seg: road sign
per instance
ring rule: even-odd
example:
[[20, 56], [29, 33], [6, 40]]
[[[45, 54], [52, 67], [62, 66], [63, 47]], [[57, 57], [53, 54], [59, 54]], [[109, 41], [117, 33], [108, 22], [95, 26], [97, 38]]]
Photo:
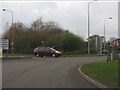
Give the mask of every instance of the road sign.
[[8, 50], [9, 48], [9, 40], [7, 39], [2, 39], [2, 49], [4, 50]]

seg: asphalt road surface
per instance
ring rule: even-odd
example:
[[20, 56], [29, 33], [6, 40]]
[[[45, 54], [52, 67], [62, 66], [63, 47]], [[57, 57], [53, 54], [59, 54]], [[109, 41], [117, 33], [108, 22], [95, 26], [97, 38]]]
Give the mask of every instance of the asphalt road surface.
[[50, 57], [46, 57], [40, 58], [34, 57], [31, 59], [24, 59], [8, 60], [4, 60], [2, 64], [2, 73], [3, 71], [2, 76], [3, 74], [2, 81], [2, 87], [5, 88], [95, 88], [95, 87], [83, 79], [80, 75], [78, 71], [79, 66], [87, 63], [103, 61], [107, 58], [103, 57], [60, 57], [54, 58]]

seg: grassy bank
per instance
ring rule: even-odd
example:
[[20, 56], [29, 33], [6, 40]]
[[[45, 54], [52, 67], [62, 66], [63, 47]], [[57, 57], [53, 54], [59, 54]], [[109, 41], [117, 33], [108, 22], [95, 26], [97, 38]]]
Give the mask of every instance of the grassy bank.
[[90, 77], [99, 82], [109, 87], [118, 87], [118, 61], [113, 61], [109, 62], [108, 63], [106, 62], [98, 62], [90, 64], [83, 65], [83, 67], [81, 69], [82, 73], [83, 72]]
[[88, 55], [89, 54], [84, 54], [72, 55], [67, 54], [69, 55], [64, 55], [64, 54], [61, 56], [66, 57], [96, 57], [103, 56], [107, 56], [103, 54], [90, 54]]
[[2, 51], [0, 51], [0, 56], [2, 56]]

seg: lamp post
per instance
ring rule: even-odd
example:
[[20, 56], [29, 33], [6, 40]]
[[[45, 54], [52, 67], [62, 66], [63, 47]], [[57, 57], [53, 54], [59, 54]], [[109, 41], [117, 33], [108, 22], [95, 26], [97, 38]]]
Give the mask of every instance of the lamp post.
[[11, 37], [11, 51], [13, 54], [13, 47], [14, 43], [13, 38], [13, 11], [5, 9], [1, 9], [4, 11], [7, 11], [11, 13], [12, 17], [12, 24]]
[[[90, 38], [89, 40], [90, 34], [90, 29], [89, 31], [90, 27], [89, 23], [90, 24], [89, 20], [90, 22], [89, 18], [89, 14], [90, 10], [89, 11], [90, 3], [91, 3], [93, 2], [88, 2], [88, 54], [90, 54]], [[92, 1], [96, 1], [98, 0], [94, 0]]]
[[106, 19], [112, 19], [112, 17], [108, 17], [110, 18], [104, 18], [104, 45], [103, 50], [105, 50], [105, 44], [106, 40], [105, 39], [106, 36], [105, 33], [106, 35], [105, 30], [105, 23]]
[[44, 47], [44, 41], [41, 41], [42, 47]]

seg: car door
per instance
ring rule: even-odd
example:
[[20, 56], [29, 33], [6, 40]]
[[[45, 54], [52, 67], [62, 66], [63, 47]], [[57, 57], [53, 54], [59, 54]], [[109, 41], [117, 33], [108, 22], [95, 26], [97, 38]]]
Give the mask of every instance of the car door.
[[39, 52], [40, 56], [44, 56], [44, 47], [41, 47]]
[[46, 56], [50, 56], [50, 52], [48, 47], [44, 48], [45, 57]]

